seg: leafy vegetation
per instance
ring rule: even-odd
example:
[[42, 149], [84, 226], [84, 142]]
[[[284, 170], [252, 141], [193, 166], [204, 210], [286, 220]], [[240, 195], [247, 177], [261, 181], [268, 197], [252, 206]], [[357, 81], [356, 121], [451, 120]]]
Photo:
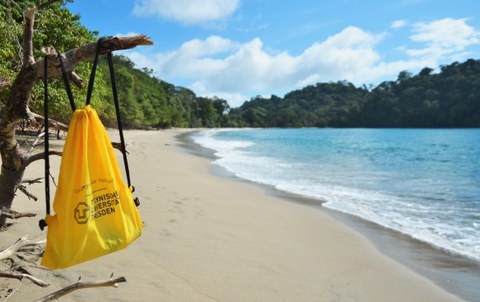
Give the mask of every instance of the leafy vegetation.
[[[198, 97], [190, 90], [167, 83], [152, 76], [152, 70], [141, 70], [134, 68], [134, 64], [128, 58], [121, 56], [114, 56], [114, 61], [122, 119], [126, 127], [134, 128], [201, 127], [220, 127], [224, 122], [225, 114], [229, 109], [227, 101], [222, 99]], [[65, 2], [60, 1], [37, 13], [36, 18], [34, 39], [35, 57], [42, 57], [41, 47], [52, 46], [61, 52], [97, 40], [98, 32], [88, 30], [79, 22], [80, 16], [71, 14], [64, 6]], [[1, 0], [0, 5], [0, 29], [3, 33], [0, 37], [0, 76], [13, 81], [22, 63], [21, 46], [24, 18], [23, 14], [26, 9], [44, 2], [44, 0]], [[116, 126], [116, 120], [110, 83], [110, 76], [106, 59], [101, 58], [95, 81], [92, 103], [107, 126]], [[49, 82], [50, 112], [51, 118], [67, 123], [72, 113], [62, 80], [57, 79]], [[43, 84], [39, 83], [32, 92], [31, 110], [40, 114], [43, 110]], [[85, 62], [77, 65], [76, 73], [86, 81], [88, 80], [92, 62]], [[72, 87], [77, 107], [83, 106], [86, 98], [86, 90]], [[5, 102], [8, 91], [1, 91], [0, 101]]]
[[480, 127], [480, 61], [471, 59], [463, 63], [456, 62], [447, 66], [442, 66], [439, 74], [432, 74], [433, 69], [427, 67], [421, 70], [418, 75], [412, 76], [407, 70], [400, 73], [397, 80], [384, 82], [370, 91], [365, 87], [358, 88], [349, 82], [321, 83], [288, 93], [284, 98], [273, 96], [266, 98], [258, 96], [230, 111], [228, 125], [236, 127]]
[[[415, 76], [404, 70], [395, 81], [386, 81], [371, 89], [356, 87], [349, 82], [319, 83], [286, 94], [283, 98], [273, 95], [268, 98], [257, 96], [246, 102], [239, 108], [230, 109], [226, 99], [198, 97], [191, 90], [173, 85], [152, 76], [152, 70], [135, 68], [133, 63], [125, 56], [114, 56], [114, 60], [122, 117], [127, 128], [207, 127], [431, 127], [480, 127], [480, 61], [471, 59], [465, 62], [442, 66], [440, 72], [435, 74], [431, 68], [426, 67]], [[61, 52], [95, 40], [99, 34], [86, 28], [80, 22], [79, 16], [71, 14], [64, 6], [65, 1], [50, 6], [37, 14], [34, 41], [36, 58], [43, 56], [39, 50], [45, 46], [54, 46]], [[22, 14], [26, 8], [39, 4], [45, 0], [1, 0], [0, 5], [0, 67], [0, 76], [13, 81], [21, 63], [21, 38], [24, 19]], [[99, 64], [92, 103], [107, 126], [115, 126], [115, 115], [108, 68], [106, 61], [103, 57]], [[51, 117], [67, 124], [71, 111], [62, 81], [58, 79], [50, 82]], [[33, 90], [31, 106], [33, 111], [42, 112], [43, 104], [43, 87], [41, 83]], [[78, 64], [76, 72], [86, 81], [89, 77], [91, 62]], [[73, 88], [77, 106], [81, 106], [86, 97], [86, 89]], [[0, 91], [0, 100], [4, 100], [9, 91]]]
[[[118, 85], [122, 116], [127, 127], [141, 128], [146, 127], [164, 128], [173, 127], [218, 127], [222, 125], [224, 114], [229, 108], [226, 99], [197, 97], [191, 90], [182, 87], [178, 87], [154, 77], [149, 70], [140, 70], [135, 68], [133, 63], [125, 56], [114, 56], [115, 71]], [[107, 61], [105, 60], [100, 63], [104, 81], [110, 85]], [[112, 101], [112, 106], [106, 113], [107, 117], [114, 114]], [[106, 100], [111, 100], [112, 96], [107, 96]]]

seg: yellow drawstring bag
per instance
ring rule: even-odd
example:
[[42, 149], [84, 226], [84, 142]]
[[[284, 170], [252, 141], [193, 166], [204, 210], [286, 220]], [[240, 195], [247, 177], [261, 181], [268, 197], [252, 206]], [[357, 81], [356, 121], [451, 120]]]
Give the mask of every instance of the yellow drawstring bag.
[[88, 105], [82, 109], [77, 109], [74, 113], [70, 123], [62, 158], [58, 185], [53, 206], [55, 216], [47, 215], [45, 220], [48, 227], [46, 249], [41, 264], [46, 267], [53, 269], [64, 268], [99, 257], [126, 247], [141, 234], [142, 222], [133, 199], [131, 189], [123, 182], [110, 139], [96, 112], [91, 106]]
[[110, 139], [96, 112], [90, 104], [96, 67], [101, 43], [101, 38], [97, 45], [97, 50], [88, 87], [86, 107], [75, 110], [75, 105], [60, 55], [59, 60], [71, 106], [74, 111], [69, 127], [62, 157], [58, 184], [53, 205], [55, 215], [50, 215], [48, 127], [48, 112], [47, 57], [45, 57], [45, 72], [44, 76], [45, 86], [45, 130], [47, 134], [45, 140], [45, 177], [47, 214], [45, 220], [40, 221], [41, 228], [48, 226], [46, 248], [41, 264], [52, 269], [66, 268], [123, 249], [140, 236], [143, 224], [136, 207], [138, 200], [134, 200], [132, 196], [133, 188], [130, 184], [130, 180], [116, 88], [112, 54], [108, 52], [108, 60], [111, 76], [113, 93], [128, 186], [123, 180]]

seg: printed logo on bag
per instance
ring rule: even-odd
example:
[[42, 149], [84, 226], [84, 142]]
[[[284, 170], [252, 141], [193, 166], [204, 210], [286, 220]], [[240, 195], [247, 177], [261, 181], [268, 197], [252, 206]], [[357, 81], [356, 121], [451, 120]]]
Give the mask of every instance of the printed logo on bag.
[[78, 224], [83, 224], [87, 223], [90, 217], [90, 213], [91, 213], [90, 209], [87, 203], [83, 202], [79, 202], [75, 208], [74, 211], [74, 217]]
[[90, 200], [90, 205], [93, 205], [93, 209], [87, 202], [79, 202], [74, 210], [74, 215], [75, 219], [78, 224], [86, 224], [90, 220], [94, 220], [104, 216], [116, 213], [117, 209], [116, 208], [120, 201], [118, 191], [113, 191], [115, 192], [101, 194], [94, 197]]
[[112, 214], [116, 213], [116, 207], [119, 203], [119, 195], [117, 191], [114, 192], [102, 194], [94, 197], [92, 201], [94, 208], [92, 212], [93, 216], [93, 219], [97, 219], [103, 216]]

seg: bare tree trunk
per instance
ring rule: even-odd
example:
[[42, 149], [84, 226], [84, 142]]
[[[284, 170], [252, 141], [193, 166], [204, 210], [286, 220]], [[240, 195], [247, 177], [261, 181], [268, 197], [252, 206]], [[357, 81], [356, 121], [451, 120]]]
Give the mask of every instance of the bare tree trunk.
[[[17, 145], [11, 150], [0, 150], [2, 158], [2, 164], [0, 178], [0, 210], [7, 210], [11, 207], [15, 194], [17, 186], [21, 184], [25, 170], [25, 167], [20, 163], [24, 160], [22, 154]], [[6, 221], [6, 216], [2, 215], [0, 218], [0, 226], [4, 225]]]
[[[24, 154], [19, 148], [15, 134], [15, 126], [22, 120], [34, 119], [35, 115], [29, 111], [29, 104], [33, 87], [39, 81], [43, 79], [44, 65], [44, 59], [36, 60], [33, 54], [33, 40], [35, 13], [39, 10], [59, 0], [50, 0], [36, 7], [27, 9], [23, 40], [23, 65], [15, 80], [11, 85], [10, 93], [4, 106], [0, 108], [0, 152], [2, 163], [0, 178], [0, 210], [7, 210], [11, 208], [17, 187], [21, 184], [25, 170], [29, 164], [36, 160], [44, 158], [39, 154]], [[81, 79], [75, 72], [76, 64], [95, 55], [97, 42], [93, 42], [70, 50], [62, 55], [66, 71], [73, 83], [79, 86], [83, 86]], [[139, 45], [149, 45], [154, 44], [144, 34], [131, 37], [111, 37], [104, 39], [100, 47], [100, 53], [104, 54], [116, 50], [133, 48]], [[50, 57], [48, 69], [48, 77], [61, 76], [61, 70], [57, 64], [56, 53], [52, 48], [45, 48], [44, 53]], [[0, 90], [6, 89], [11, 84], [0, 76]], [[0, 226], [5, 225], [6, 216], [0, 216]]]

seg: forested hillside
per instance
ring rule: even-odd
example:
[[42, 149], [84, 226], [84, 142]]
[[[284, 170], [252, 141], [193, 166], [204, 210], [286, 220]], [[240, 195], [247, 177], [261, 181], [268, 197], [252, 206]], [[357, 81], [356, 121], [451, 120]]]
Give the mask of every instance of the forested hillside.
[[[140, 70], [134, 67], [134, 63], [124, 56], [114, 56], [114, 61], [121, 112], [125, 126], [132, 128], [140, 128], [151, 127], [158, 128], [181, 127], [187, 128], [192, 127], [219, 127], [223, 124], [224, 114], [229, 108], [226, 99], [197, 97], [191, 90], [165, 82], [153, 76], [151, 70]], [[108, 106], [104, 109], [105, 123], [110, 124], [114, 119], [115, 115], [110, 86], [110, 77], [106, 57], [100, 63], [102, 88], [107, 87], [105, 93], [102, 97], [102, 102], [107, 102]]]
[[282, 98], [273, 95], [269, 98], [255, 97], [238, 108], [232, 109], [229, 114], [229, 125], [237, 127], [480, 127], [480, 61], [471, 59], [463, 63], [454, 63], [447, 66], [442, 66], [439, 73], [433, 74], [433, 69], [426, 67], [414, 76], [405, 71], [400, 73], [397, 80], [384, 82], [370, 91], [365, 87], [357, 88], [349, 82], [321, 83], [288, 93]]
[[[114, 56], [122, 117], [127, 128], [210, 127], [228, 126], [233, 127], [480, 127], [480, 61], [471, 59], [463, 63], [454, 63], [440, 68], [440, 72], [433, 74], [433, 69], [426, 67], [415, 76], [406, 71], [400, 73], [397, 80], [384, 82], [373, 88], [357, 87], [348, 82], [320, 83], [291, 92], [282, 97], [272, 96], [268, 98], [257, 96], [246, 102], [239, 108], [230, 109], [225, 99], [198, 97], [191, 90], [173, 85], [153, 76], [152, 70], [135, 68], [133, 63], [125, 56]], [[34, 43], [36, 57], [41, 57], [41, 47], [52, 46], [61, 52], [97, 39], [98, 33], [84, 27], [80, 22], [79, 16], [73, 15], [58, 2], [37, 14]], [[21, 63], [22, 57], [19, 52], [24, 19], [22, 13], [26, 8], [45, 1], [41, 0], [5, 0], [0, 3], [0, 82], [13, 81]], [[115, 126], [115, 115], [106, 60], [102, 58], [98, 69], [92, 103], [107, 126]], [[65, 123], [70, 119], [70, 108], [62, 81], [58, 79], [50, 82], [51, 117]], [[41, 114], [43, 106], [43, 84], [38, 84], [32, 95], [31, 110]], [[89, 77], [91, 62], [78, 64], [76, 72], [86, 82]], [[73, 88], [78, 107], [85, 103], [86, 89]], [[0, 105], [8, 91], [8, 87], [0, 92]]]
[[[154, 77], [151, 70], [141, 70], [134, 68], [134, 64], [127, 58], [122, 56], [114, 56], [114, 60], [122, 117], [127, 128], [199, 127], [220, 127], [224, 121], [224, 112], [228, 111], [228, 103], [223, 99], [198, 97], [190, 90], [167, 83]], [[42, 57], [41, 47], [54, 47], [61, 52], [98, 39], [98, 32], [87, 29], [80, 22], [80, 17], [72, 14], [60, 3], [56, 3], [36, 14], [34, 45], [35, 57]], [[23, 14], [26, 8], [45, 2], [44, 0], [1, 0], [0, 6], [0, 80], [12, 82], [20, 68], [22, 59], [20, 44], [22, 40], [24, 18]], [[115, 115], [109, 75], [106, 59], [102, 58], [100, 62], [95, 83], [92, 103], [107, 126], [115, 125]], [[71, 111], [63, 83], [60, 78], [49, 82], [50, 108], [50, 117], [68, 124]], [[40, 82], [32, 93], [31, 110], [41, 114], [43, 110], [43, 86]], [[76, 72], [84, 81], [86, 87], [92, 62], [78, 64]], [[82, 106], [86, 98], [86, 89], [74, 88], [73, 89], [77, 106]], [[0, 106], [8, 92], [8, 88], [0, 91]]]

